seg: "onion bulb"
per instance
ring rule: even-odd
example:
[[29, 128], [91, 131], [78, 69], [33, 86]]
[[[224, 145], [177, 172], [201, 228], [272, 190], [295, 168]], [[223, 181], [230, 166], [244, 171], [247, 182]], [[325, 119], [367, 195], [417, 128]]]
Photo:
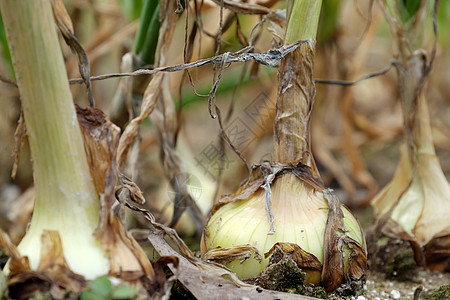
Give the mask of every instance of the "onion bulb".
[[390, 236], [394, 236], [411, 242], [419, 247], [414, 247], [417, 264], [436, 270], [443, 271], [450, 267], [450, 255], [447, 254], [450, 240], [450, 186], [441, 168], [432, 143], [431, 130], [424, 95], [419, 96], [418, 118], [417, 127], [414, 133], [416, 146], [415, 151], [410, 151], [404, 143], [401, 149], [401, 155], [399, 164], [391, 181], [373, 200], [373, 205], [377, 219], [388, 219], [382, 230]]
[[[217, 247], [230, 247], [249, 244], [255, 247], [262, 254], [266, 253], [278, 242], [285, 242], [297, 244], [303, 250], [315, 256], [320, 263], [324, 262], [324, 239], [328, 216], [329, 204], [323, 193], [311, 187], [304, 183], [292, 173], [282, 175], [276, 179], [271, 188], [272, 192], [271, 201], [273, 212], [275, 216], [274, 223], [276, 229], [274, 234], [268, 235], [270, 225], [267, 218], [264, 204], [265, 200], [265, 191], [261, 188], [247, 199], [238, 200], [220, 207], [211, 217], [206, 228], [202, 242], [202, 251]], [[269, 258], [263, 258], [261, 262], [252, 257], [242, 263], [236, 260], [226, 265], [242, 279], [255, 277], [266, 268], [269, 262]], [[360, 245], [364, 245], [363, 233], [358, 222], [347, 208], [340, 206], [343, 214], [344, 234]], [[321, 271], [314, 270], [310, 271], [304, 269], [306, 276], [306, 283], [318, 284], [321, 279]], [[352, 251], [344, 242], [342, 246], [343, 253], [344, 273], [348, 272], [348, 264]]]

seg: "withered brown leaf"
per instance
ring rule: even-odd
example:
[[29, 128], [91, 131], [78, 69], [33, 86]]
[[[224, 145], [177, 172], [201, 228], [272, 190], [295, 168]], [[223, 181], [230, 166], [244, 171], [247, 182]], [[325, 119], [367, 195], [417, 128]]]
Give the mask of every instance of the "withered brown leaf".
[[219, 263], [225, 265], [235, 260], [239, 260], [241, 264], [242, 263], [253, 255], [260, 263], [262, 259], [258, 251], [254, 246], [248, 245], [240, 245], [238, 246], [229, 247], [223, 248], [219, 247], [210, 249], [202, 255], [202, 259]]
[[297, 265], [297, 266], [303, 270], [307, 270], [320, 271], [322, 270], [322, 265], [316, 256], [305, 251], [298, 245], [293, 243], [283, 242], [277, 242], [268, 252], [264, 254], [265, 258], [269, 257], [271, 255], [278, 249], [291, 258]]

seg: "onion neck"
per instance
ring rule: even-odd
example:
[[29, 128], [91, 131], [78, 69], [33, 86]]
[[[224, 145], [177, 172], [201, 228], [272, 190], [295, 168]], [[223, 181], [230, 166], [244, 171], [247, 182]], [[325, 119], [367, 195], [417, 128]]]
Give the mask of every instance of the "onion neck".
[[275, 134], [274, 145], [274, 160], [284, 164], [300, 162], [313, 167], [314, 163], [310, 148], [310, 118], [316, 90], [313, 80], [314, 45], [311, 43], [306, 43], [286, 56], [281, 60], [278, 72], [278, 80], [279, 84], [274, 129]]
[[426, 80], [426, 75], [424, 75], [425, 63], [424, 57], [420, 54], [413, 54], [411, 57], [403, 66], [398, 68], [401, 96], [405, 133], [405, 140], [407, 147], [407, 152], [410, 163], [414, 164], [419, 155], [427, 154], [431, 155], [435, 155], [435, 151], [433, 143], [428, 109], [424, 92], [424, 80]]
[[318, 173], [311, 153], [310, 138], [310, 119], [316, 91], [313, 79], [315, 42], [322, 1], [296, 0], [289, 0], [288, 5], [288, 24], [286, 32], [285, 43], [292, 43], [302, 40], [309, 40], [292, 52], [282, 58], [278, 72], [278, 80], [279, 84], [274, 127], [274, 161], [284, 164], [293, 164], [302, 163], [312, 168], [314, 174]]

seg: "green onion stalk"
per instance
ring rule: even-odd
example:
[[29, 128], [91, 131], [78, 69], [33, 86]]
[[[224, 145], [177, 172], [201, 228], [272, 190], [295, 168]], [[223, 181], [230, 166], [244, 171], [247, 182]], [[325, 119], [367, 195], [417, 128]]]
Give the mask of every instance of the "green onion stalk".
[[399, 164], [391, 181], [372, 201], [381, 231], [391, 237], [399, 238], [410, 242], [414, 251], [416, 262], [420, 265], [436, 270], [443, 271], [450, 269], [450, 186], [442, 170], [434, 147], [426, 98], [425, 83], [431, 68], [430, 57], [421, 48], [426, 27], [425, 22], [429, 17], [432, 10], [430, 1], [390, 1], [382, 2], [386, 16], [391, 26], [397, 53], [397, 71], [405, 131]]
[[[140, 247], [109, 211], [113, 198], [105, 199], [106, 195], [96, 189], [98, 183], [92, 178], [102, 173], [100, 168], [91, 173], [82, 133], [73, 103], [50, 2], [46, 0], [27, 1], [23, 0], [1, 0], [1, 7], [17, 80], [32, 158], [35, 189], [35, 203], [31, 222], [25, 235], [17, 248], [21, 256], [26, 258], [27, 263], [18, 268], [19, 257], [12, 257], [5, 269], [11, 278], [23, 272], [43, 272], [56, 282], [65, 278], [61, 286], [72, 287], [76, 280], [82, 288], [84, 281], [105, 275], [132, 280], [147, 276], [153, 276], [153, 268]], [[95, 122], [106, 123], [100, 111], [92, 109]], [[110, 181], [115, 187], [115, 176], [99, 179], [104, 182]], [[90, 133], [100, 141], [102, 131]], [[50, 251], [58, 248], [62, 251]]]
[[285, 39], [285, 45], [304, 41], [302, 45], [282, 58], [278, 70], [278, 93], [274, 126], [274, 162], [267, 162], [254, 167], [249, 181], [232, 196], [223, 198], [213, 208], [203, 234], [201, 247], [203, 255], [211, 259], [210, 253], [220, 247], [227, 249], [232, 253], [234, 248], [245, 245], [254, 246], [255, 252], [248, 260], [231, 262], [226, 265], [241, 278], [255, 278], [268, 267], [271, 256], [277, 249], [292, 258], [306, 275], [306, 283], [321, 284], [327, 291], [331, 291], [347, 281], [362, 279], [367, 268], [365, 239], [360, 225], [350, 211], [339, 202], [330, 189], [326, 189], [323, 184], [313, 158], [310, 145], [310, 118], [316, 91], [313, 79], [313, 68], [317, 29], [322, 1], [302, 1], [288, 1], [288, 15], [289, 19]]

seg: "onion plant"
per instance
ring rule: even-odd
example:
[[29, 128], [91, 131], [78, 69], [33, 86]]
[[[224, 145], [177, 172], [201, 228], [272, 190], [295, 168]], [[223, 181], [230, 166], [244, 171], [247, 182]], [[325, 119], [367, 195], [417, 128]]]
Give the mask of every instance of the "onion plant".
[[383, 227], [383, 233], [411, 242], [414, 250], [417, 264], [442, 271], [450, 269], [450, 218], [450, 186], [441, 168], [434, 148], [426, 97], [425, 82], [428, 76], [434, 57], [433, 52], [430, 57], [422, 48], [424, 32], [427, 27], [425, 22], [429, 17], [432, 10], [430, 1], [382, 1], [386, 16], [390, 24], [396, 47], [398, 62], [396, 63], [405, 132], [400, 160], [395, 173], [390, 183], [377, 195], [373, 201], [375, 212]]
[[[72, 100], [63, 58], [57, 35], [51, 1], [43, 0], [30, 1], [2, 0], [1, 7], [19, 90], [29, 143], [31, 151], [35, 189], [35, 203], [31, 222], [24, 237], [18, 246], [18, 250], [28, 263], [20, 271], [12, 260], [6, 267], [11, 276], [27, 271], [48, 272], [49, 276], [58, 282], [70, 274], [75, 274], [67, 280], [83, 282], [104, 275], [108, 275], [133, 280], [153, 274], [153, 269], [145, 254], [130, 235], [126, 233], [119, 222], [109, 211], [112, 199], [105, 199], [106, 195], [97, 189], [97, 182], [93, 177], [103, 175], [101, 167], [91, 174], [87, 153], [83, 143], [83, 137]], [[91, 118], [101, 123], [105, 121], [99, 110]], [[104, 183], [110, 181], [114, 190], [115, 177], [99, 179]], [[99, 141], [103, 132], [92, 133]], [[62, 250], [52, 252], [50, 245]], [[45, 266], [44, 260], [49, 263], [49, 271]], [[65, 282], [69, 288], [74, 286]]]
[[363, 277], [366, 267], [366, 253], [364, 236], [359, 223], [348, 209], [341, 205], [330, 189], [324, 187], [312, 156], [310, 144], [310, 118], [315, 96], [315, 86], [312, 78], [316, 35], [322, 1], [288, 1], [288, 23], [285, 39], [285, 45], [305, 40], [301, 46], [281, 59], [278, 71], [278, 95], [274, 128], [274, 162], [268, 162], [254, 168], [250, 181], [230, 197], [222, 199], [213, 209], [202, 239], [202, 252], [206, 253], [217, 247], [237, 247], [248, 244], [256, 248], [260, 254], [266, 256], [260, 261], [257, 254], [245, 261], [234, 261], [226, 265], [241, 278], [254, 278], [269, 265], [269, 257], [276, 246], [282, 250], [295, 249], [296, 263], [306, 274], [306, 283], [322, 284], [328, 292], [348, 280], [358, 280]]

